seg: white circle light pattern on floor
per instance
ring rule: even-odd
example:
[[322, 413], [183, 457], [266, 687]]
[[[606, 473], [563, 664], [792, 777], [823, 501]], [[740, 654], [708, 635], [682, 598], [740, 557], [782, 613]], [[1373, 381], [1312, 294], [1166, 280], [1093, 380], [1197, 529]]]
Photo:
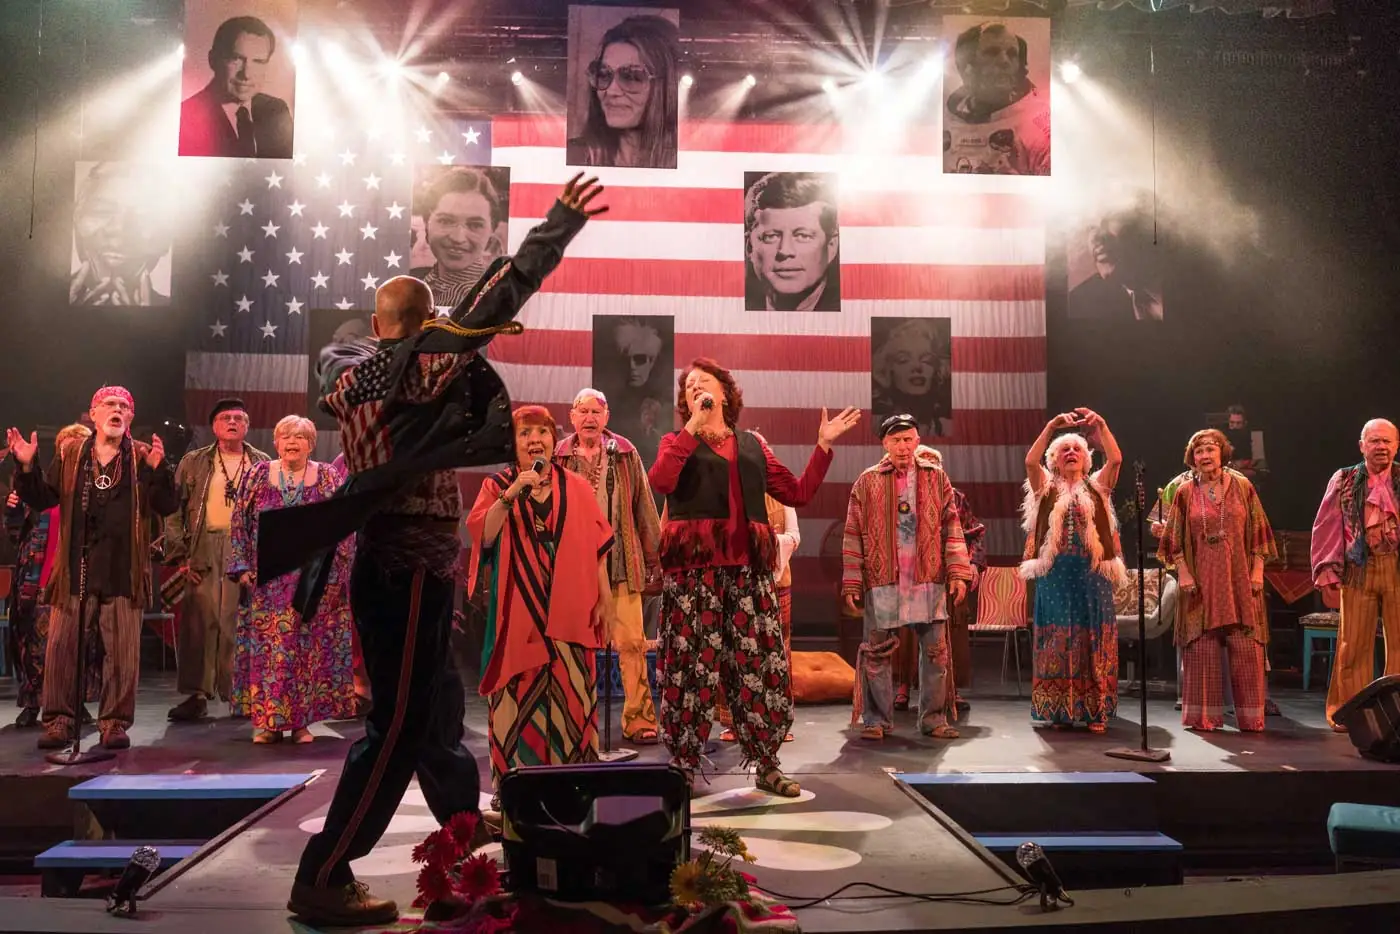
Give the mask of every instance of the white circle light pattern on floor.
[[[708, 826], [726, 826], [740, 831], [758, 867], [793, 872], [824, 872], [848, 869], [862, 862], [859, 852], [839, 846], [767, 837], [764, 832], [829, 834], [834, 833], [869, 833], [893, 826], [891, 818], [866, 812], [842, 811], [789, 811], [790, 806], [814, 801], [817, 795], [805, 788], [796, 799], [772, 797], [749, 786], [705, 795], [692, 801], [692, 825], [696, 832]], [[419, 868], [410, 857], [415, 846], [438, 826], [417, 784], [407, 790], [379, 845], [371, 853], [351, 865], [358, 877], [380, 878], [416, 874]], [[324, 816], [303, 821], [298, 828], [308, 835], [319, 832], [324, 824]], [[497, 857], [502, 850], [499, 844], [492, 844], [479, 851]], [[490, 794], [481, 795], [481, 807], [489, 807]]]

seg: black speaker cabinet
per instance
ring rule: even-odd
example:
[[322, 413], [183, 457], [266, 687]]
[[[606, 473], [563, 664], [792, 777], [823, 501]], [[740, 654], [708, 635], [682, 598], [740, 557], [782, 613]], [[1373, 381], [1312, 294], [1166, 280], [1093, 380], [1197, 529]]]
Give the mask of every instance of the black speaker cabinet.
[[1335, 715], [1336, 722], [1346, 727], [1353, 744], [1363, 756], [1385, 762], [1400, 763], [1400, 675], [1390, 675], [1375, 680], [1340, 708]]
[[504, 775], [499, 786], [507, 888], [514, 893], [534, 893], [561, 901], [622, 901], [652, 906], [670, 902], [669, 879], [676, 865], [689, 859], [690, 795], [684, 772], [665, 764], [587, 764], [517, 768]]

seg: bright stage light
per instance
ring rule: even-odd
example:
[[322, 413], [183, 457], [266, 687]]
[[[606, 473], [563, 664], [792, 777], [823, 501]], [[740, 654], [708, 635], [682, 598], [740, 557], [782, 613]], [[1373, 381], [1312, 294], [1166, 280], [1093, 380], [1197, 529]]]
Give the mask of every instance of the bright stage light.
[[744, 79], [744, 84], [748, 87], [753, 88], [757, 83], [757, 79], [751, 74], [747, 74]]
[[836, 95], [838, 88], [836, 82], [832, 77], [826, 77], [821, 84], [822, 90], [829, 95]]
[[177, 50], [177, 56], [182, 59], [184, 58], [185, 54], [185, 47], [184, 43], [180, 43]]
[[512, 84], [519, 86], [523, 84], [525, 79], [523, 73], [517, 70], [511, 74], [511, 80]]
[[392, 79], [397, 79], [402, 77], [404, 73], [403, 65], [398, 61], [390, 59], [382, 62], [380, 68], [383, 74]]
[[436, 82], [438, 86], [444, 86], [450, 82], [450, 77], [448, 73], [444, 71], [440, 71], [436, 77]]
[[1075, 61], [1065, 61], [1060, 66], [1060, 72], [1062, 80], [1067, 84], [1075, 83], [1082, 75], [1082, 69]]
[[865, 74], [862, 82], [866, 87], [873, 88], [878, 88], [883, 84], [884, 76], [879, 70], [871, 70]]
[[934, 54], [925, 60], [921, 70], [925, 78], [933, 78], [941, 74], [944, 68], [944, 60], [942, 54]]
[[682, 75], [680, 82], [681, 87], [686, 88], [690, 88], [694, 83], [694, 79], [692, 75], [688, 73]]

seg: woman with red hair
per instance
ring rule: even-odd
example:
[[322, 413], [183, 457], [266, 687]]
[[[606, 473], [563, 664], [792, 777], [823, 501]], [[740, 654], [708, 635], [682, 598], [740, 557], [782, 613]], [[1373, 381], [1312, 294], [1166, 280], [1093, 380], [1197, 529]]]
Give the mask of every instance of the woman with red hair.
[[676, 409], [685, 427], [662, 438], [649, 477], [653, 489], [666, 496], [667, 519], [661, 532], [660, 561], [664, 573], [660, 630], [661, 727], [674, 764], [693, 777], [708, 738], [721, 687], [733, 710], [734, 728], [746, 762], [756, 765], [756, 787], [782, 797], [797, 797], [801, 788], [781, 772], [777, 752], [793, 721], [789, 672], [773, 576], [780, 559], [775, 533], [769, 524], [765, 493], [785, 506], [799, 507], [808, 503], [819, 489], [832, 460], [831, 444], [859, 421], [860, 410], [849, 407], [829, 420], [823, 408], [816, 446], [800, 480], [778, 461], [765, 442], [752, 432], [736, 430], [744, 398], [732, 374], [713, 360], [699, 357], [678, 377]]
[[596, 655], [613, 612], [606, 560], [613, 542], [612, 531], [587, 480], [575, 474], [549, 466], [559, 437], [552, 415], [542, 406], [524, 406], [512, 413], [517, 463], [484, 481], [466, 522], [475, 545], [469, 570], [468, 593], [480, 584], [488, 601], [480, 693], [489, 698], [489, 742], [493, 785], [512, 767], [588, 762], [597, 760]]
[[1176, 568], [1183, 597], [1178, 603], [1175, 638], [1182, 653], [1182, 722], [1189, 730], [1210, 731], [1224, 727], [1224, 676], [1230, 677], [1238, 728], [1243, 731], [1263, 731], [1265, 724], [1265, 647], [1269, 636], [1263, 592], [1264, 563], [1277, 555], [1273, 532], [1254, 488], [1244, 474], [1226, 466], [1233, 457], [1232, 445], [1220, 430], [1208, 429], [1194, 433], [1186, 446], [1184, 460], [1192, 475], [1175, 490], [1159, 549], [1159, 559]]

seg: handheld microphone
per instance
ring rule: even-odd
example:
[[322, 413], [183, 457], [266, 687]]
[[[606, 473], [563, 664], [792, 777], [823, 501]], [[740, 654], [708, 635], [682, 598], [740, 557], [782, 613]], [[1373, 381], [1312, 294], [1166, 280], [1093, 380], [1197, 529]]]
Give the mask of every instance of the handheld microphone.
[[141, 846], [136, 848], [109, 898], [106, 909], [110, 914], [119, 915], [134, 916], [136, 912], [136, 894], [145, 885], [160, 866], [161, 859], [158, 849], [148, 846]]
[[1039, 844], [1027, 841], [1019, 846], [1016, 853], [1016, 860], [1026, 878], [1039, 889], [1042, 910], [1047, 911], [1057, 908], [1060, 900], [1071, 906], [1075, 903], [1066, 894], [1056, 872]]
[[[531, 470], [538, 474], [543, 472], [547, 466], [546, 461], [542, 458], [536, 458], [531, 465]], [[532, 484], [527, 484], [525, 488], [529, 489]]]
[[701, 401], [701, 406], [702, 410], [708, 411], [713, 409], [714, 405], [714, 401], [711, 397], [707, 397]]

